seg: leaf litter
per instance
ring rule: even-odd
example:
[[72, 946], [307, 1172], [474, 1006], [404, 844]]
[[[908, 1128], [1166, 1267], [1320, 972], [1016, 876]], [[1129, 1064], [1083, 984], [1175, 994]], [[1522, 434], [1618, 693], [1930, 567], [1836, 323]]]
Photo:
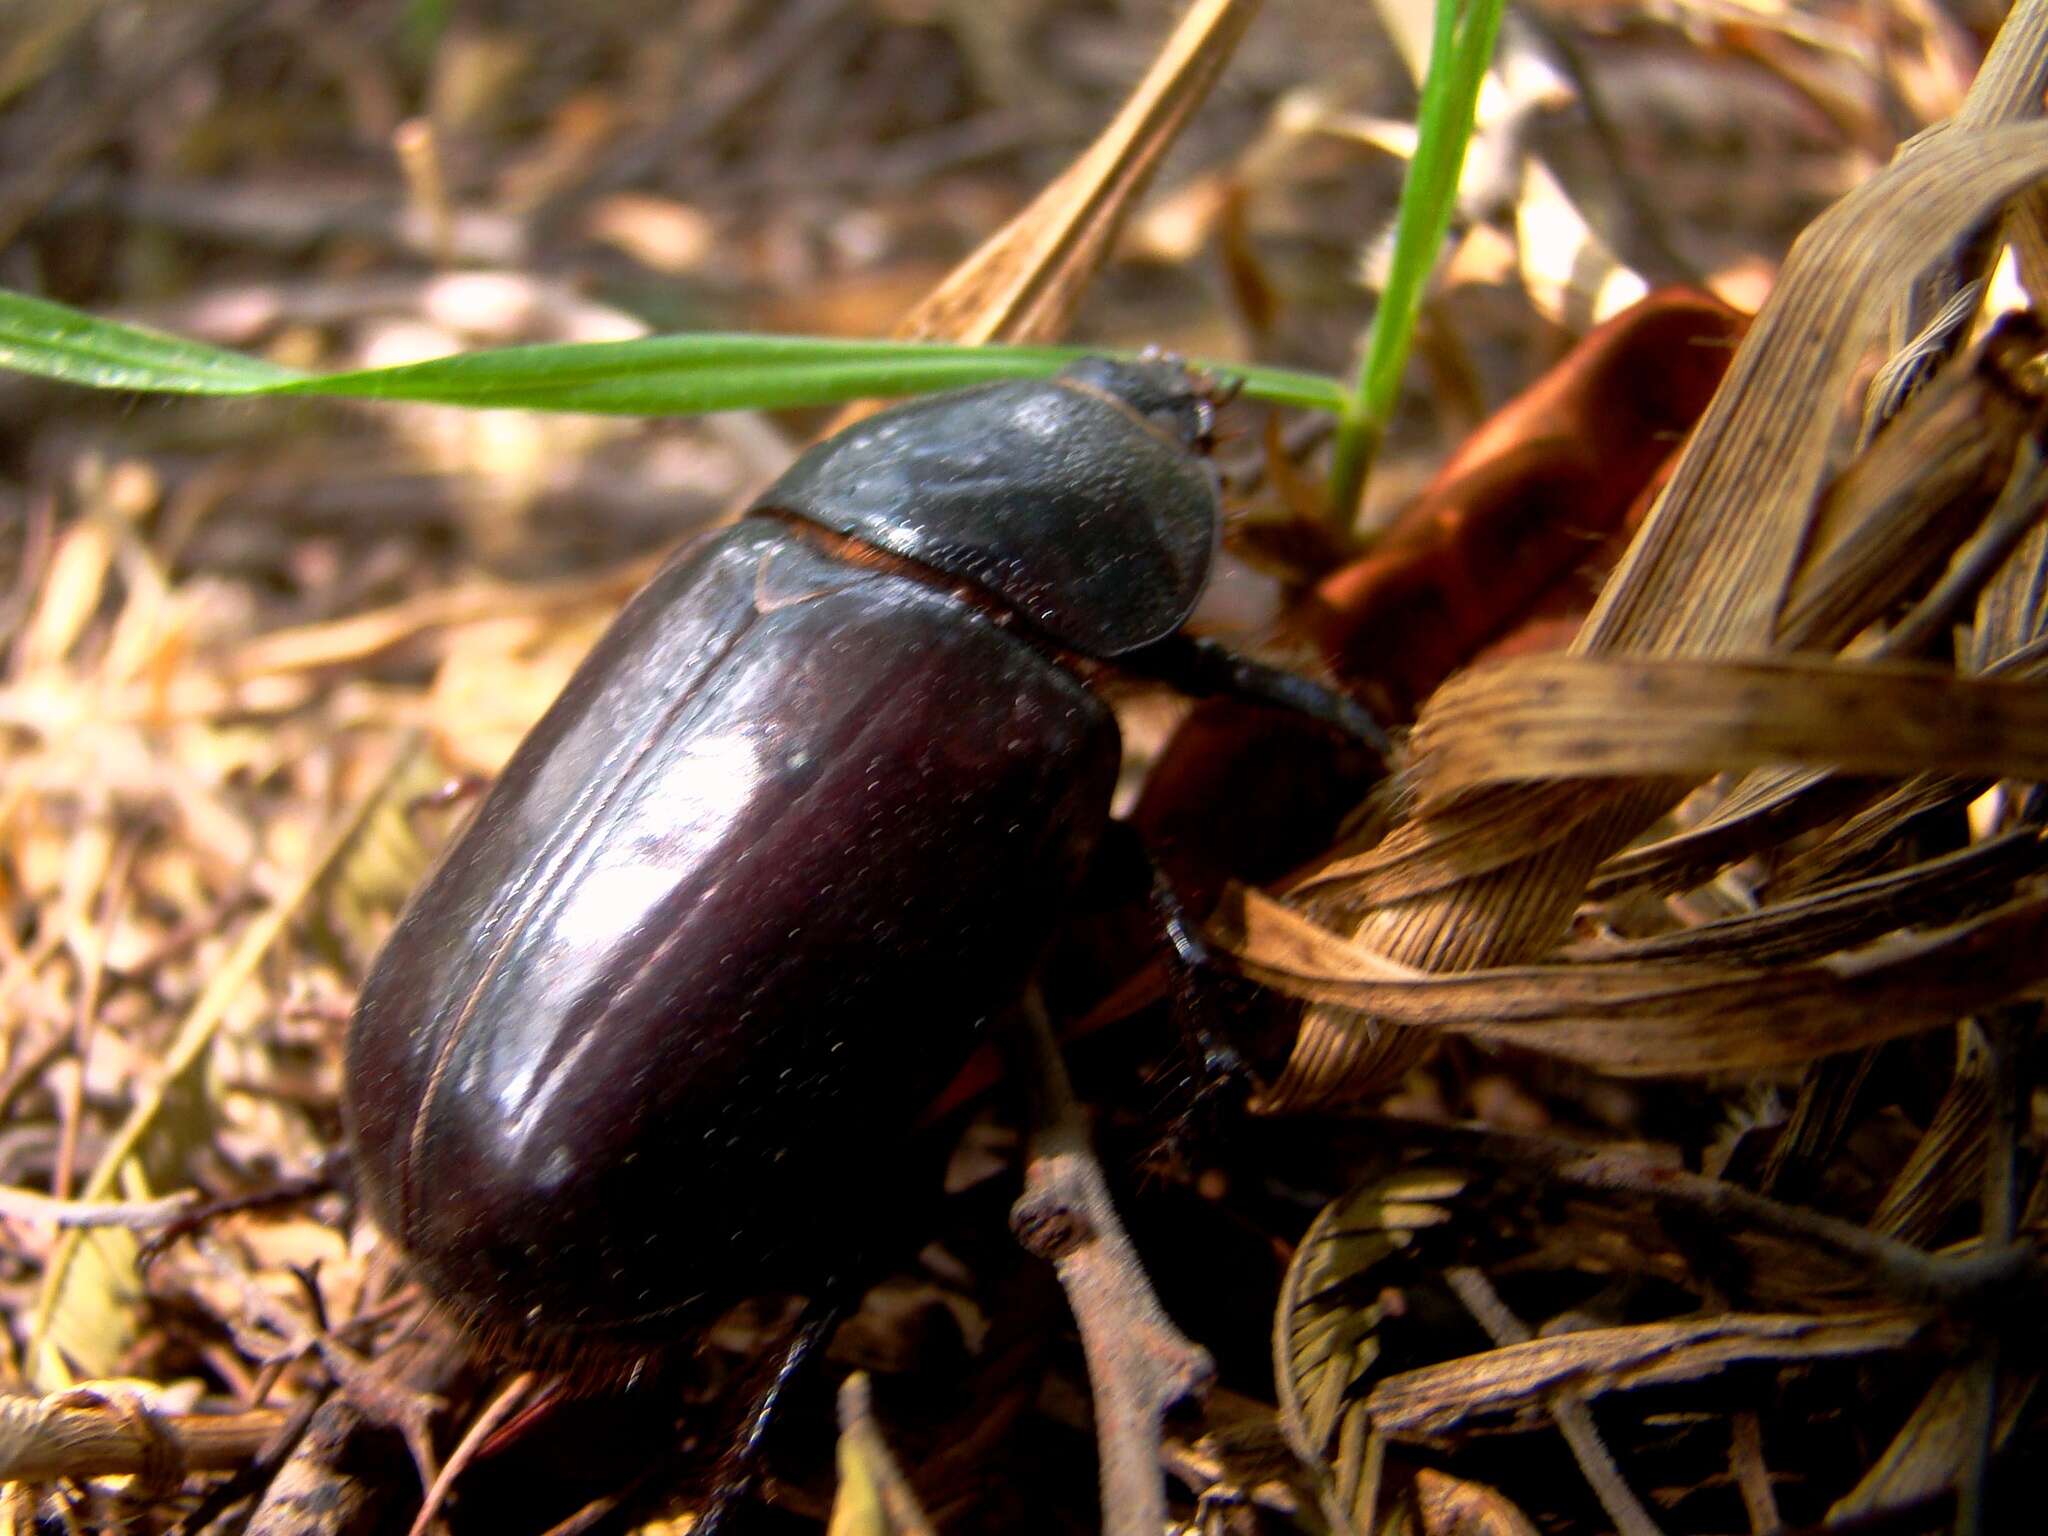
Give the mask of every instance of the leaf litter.
[[[1251, 975], [1314, 1001], [1254, 1120], [1118, 1198], [1159, 1294], [1115, 1264], [1080, 1328], [1164, 1306], [1185, 1361], [1214, 1356], [1213, 1447], [1267, 1425], [1295, 1453], [1234, 1484], [1231, 1456], [1158, 1434], [1162, 1393], [1088, 1381], [1058, 1302], [961, 1234], [923, 1277], [982, 1338], [958, 1375], [954, 1324], [882, 1329], [899, 1363], [845, 1402], [840, 1507], [826, 1466], [779, 1480], [775, 1501], [848, 1533], [1062, 1519], [1094, 1529], [1091, 1418], [1156, 1487], [1160, 1457], [1191, 1480], [1168, 1505], [1180, 1529], [1769, 1531], [1872, 1518], [1884, 1529], [2005, 1529], [2039, 1447], [2039, 1013], [2048, 904], [2039, 880], [2043, 534], [2034, 517], [2041, 343], [1949, 304], [2009, 244], [2022, 282], [2040, 271], [2048, 10], [2019, 5], [1958, 105], [1986, 18], [1903, 2], [1879, 15], [1682, 6], [1685, 37], [1621, 5], [1541, 17], [1572, 62], [1490, 119], [1525, 245], [1554, 227], [1569, 152], [1517, 126], [1566, 102], [1597, 128], [1661, 69], [1746, 80], [1819, 147], [1737, 154], [1723, 181], [1796, 160], [1840, 199], [1795, 246], [1682, 453], [1633, 440], [1574, 468], [1624, 517], [1625, 555], [1559, 512], [1533, 522], [1558, 573], [1505, 596], [1518, 513], [1438, 524], [1426, 569], [1477, 616], [1391, 707], [1417, 710], [1402, 769], [1286, 899], [1233, 891], [1217, 927]], [[9, 384], [41, 454], [2, 487], [14, 569], [0, 789], [5, 1179], [55, 1202], [2, 1201], [13, 1446], [6, 1520], [25, 1525], [37, 1494], [89, 1525], [132, 1496], [161, 1514], [268, 1524], [322, 1501], [336, 1531], [409, 1499], [505, 1387], [447, 1345], [335, 1195], [218, 1222], [141, 1269], [121, 1221], [314, 1168], [331, 1145], [339, 1034], [361, 965], [463, 803], [434, 793], [448, 773], [487, 773], [662, 543], [729, 506], [808, 423], [444, 431], [446, 416], [182, 406], [114, 422]], [[715, 6], [661, 31], [610, 99], [544, 67], [534, 34], [453, 30], [412, 63], [354, 46], [320, 6], [294, 22], [333, 43], [343, 122], [303, 117], [392, 208], [342, 220], [281, 168], [276, 126], [241, 143], [240, 237], [254, 252], [336, 242], [252, 339], [276, 367], [365, 363], [422, 341], [419, 307], [359, 284], [362, 264], [548, 249], [583, 183], [610, 199], [594, 227], [715, 307], [752, 281], [727, 244], [673, 235], [711, 220], [802, 279], [776, 303], [868, 303], [866, 331], [1052, 338], [1090, 327], [1218, 351], [1207, 290], [1189, 320], [1138, 295], [1109, 320], [1118, 223], [1178, 132], [1248, 308], [1242, 333], [1301, 338], [1316, 288], [1298, 245], [1364, 142], [1278, 131], [1234, 164], [1191, 110], [1220, 73], [1286, 121], [1304, 50], [1259, 53], [1272, 7], [1201, 7], [1125, 120], [975, 260], [933, 259], [932, 205], [971, 223], [1015, 162], [1021, 97], [1083, 139], [1115, 106], [1075, 65], [1103, 34], [944, 15], [897, 34], [841, 5], [801, 6], [759, 34]], [[1496, 405], [1557, 355], [1554, 331], [1488, 332], [1517, 291], [1546, 326], [1605, 311], [1552, 249], [1500, 256], [1501, 230], [1475, 219], [1437, 280], [1422, 353], [1437, 398]], [[907, 320], [716, 192], [759, 174], [830, 202], [817, 145], [856, 141], [831, 104], [927, 166], [944, 199], [852, 195], [832, 233], [849, 252], [885, 229], [942, 287]], [[233, 182], [84, 180], [61, 197], [49, 175], [6, 196], [54, 292], [131, 303], [83, 235], [112, 225], [145, 270], [140, 220], [188, 228]], [[68, 168], [133, 131], [109, 102], [66, 139], [51, 99], [128, 45], [116, 8], [9, 59], [17, 144], [50, 138]], [[450, 196], [381, 158], [394, 89], [424, 68], [462, 212], [409, 230], [401, 202]], [[1557, 412], [1461, 455], [1456, 505], [1519, 506]], [[1111, 1145], [1158, 1129], [1110, 1031], [1077, 1047], [1077, 1076]], [[211, 479], [194, 466], [288, 421], [309, 446], [293, 511], [267, 519], [254, 455]], [[1028, 1449], [967, 1470], [947, 1454], [968, 1416], [920, 1418], [911, 1389], [944, 1378]], [[1583, 176], [1563, 195], [1609, 292], [1615, 255], [1656, 263]], [[1389, 499], [1454, 444], [1396, 419], [1374, 494]], [[555, 1517], [676, 1529], [602, 1472]], [[675, 84], [704, 52], [740, 62], [741, 93], [675, 119]], [[490, 1446], [480, 1443], [438, 1519], [493, 1529]], [[550, 455], [567, 452], [614, 519], [551, 519]], [[418, 1466], [367, 1474], [340, 1453], [378, 1423], [406, 1425]], [[1918, 337], [1905, 392], [1862, 446], [1863, 382]], [[251, 132], [197, 92], [184, 107], [194, 166]], [[1954, 114], [1885, 167], [1887, 100]], [[158, 291], [233, 280], [157, 233]], [[966, 84], [892, 121], [904, 57]], [[704, 1357], [707, 1379], [738, 1370], [773, 1326], [743, 1316]], [[1278, 584], [1346, 600], [1326, 550]], [[652, 529], [624, 483], [675, 485], [691, 487]], [[205, 78], [229, 5], [177, 49]], [[701, 1422], [646, 1455], [702, 1461]], [[356, 488], [346, 517], [317, 510], [321, 476]], [[423, 470], [364, 482], [359, 466], [397, 451]], [[1337, 370], [1355, 322], [1301, 354]], [[1712, 152], [1670, 163], [1671, 195]]]

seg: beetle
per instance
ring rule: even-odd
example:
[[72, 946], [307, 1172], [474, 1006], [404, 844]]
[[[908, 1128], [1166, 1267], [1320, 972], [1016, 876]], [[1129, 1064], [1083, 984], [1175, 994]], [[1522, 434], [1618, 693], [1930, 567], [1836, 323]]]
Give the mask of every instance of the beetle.
[[1178, 363], [1086, 360], [1051, 380], [1003, 382], [897, 405], [811, 447], [739, 522], [683, 548], [627, 606], [528, 737], [397, 923], [364, 984], [347, 1040], [343, 1108], [366, 1206], [432, 1294], [503, 1354], [541, 1361], [651, 1348], [750, 1294], [817, 1292], [870, 1245], [872, 1198], [925, 1106], [965, 1062], [990, 1020], [1014, 1003], [1107, 825], [1121, 740], [1090, 678], [1106, 662], [1315, 705], [1312, 686], [1181, 638], [1220, 538], [1219, 481], [1207, 459], [1215, 392]]

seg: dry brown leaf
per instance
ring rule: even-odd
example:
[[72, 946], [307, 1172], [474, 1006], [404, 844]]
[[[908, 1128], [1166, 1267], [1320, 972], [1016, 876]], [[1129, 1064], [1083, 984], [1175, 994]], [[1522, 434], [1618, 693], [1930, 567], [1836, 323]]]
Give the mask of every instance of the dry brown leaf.
[[1376, 1383], [1364, 1401], [1376, 1428], [1388, 1434], [1439, 1435], [1456, 1430], [1475, 1417], [1537, 1410], [1556, 1400], [1590, 1398], [1606, 1392], [1696, 1379], [1748, 1361], [1795, 1361], [1899, 1349], [1918, 1337], [1929, 1321], [1924, 1312], [1882, 1311], [1817, 1317], [1792, 1314], [1722, 1314], [1702, 1319], [1587, 1330], [1533, 1340], [1389, 1376]]
[[225, 669], [236, 679], [341, 666], [370, 659], [435, 631], [512, 616], [531, 617], [583, 608], [614, 609], [650, 577], [659, 560], [649, 556], [597, 576], [525, 585], [478, 582], [460, 587], [431, 589], [395, 604], [333, 620], [277, 630], [242, 643], [228, 656]]
[[1705, 961], [1753, 966], [1804, 960], [1834, 949], [1852, 947], [1915, 924], [1936, 922], [2007, 899], [2016, 882], [2041, 869], [2042, 844], [2034, 829], [2016, 829], [1992, 839], [1904, 868], [1773, 903], [1754, 911], [1639, 940], [1605, 939], [1566, 948], [1562, 958], [1600, 962], [1620, 960]]
[[[1954, 1484], [1959, 1444], [1967, 1433], [1974, 1407], [1972, 1372], [1964, 1366], [1944, 1372], [1857, 1486], [1828, 1510], [1828, 1521], [1846, 1520], [1937, 1492]], [[1994, 1437], [2001, 1442], [2013, 1429], [2022, 1411], [2039, 1386], [2039, 1376], [2032, 1372], [2006, 1372], [2000, 1380]]]
[[1381, 1024], [1477, 1038], [1555, 1055], [1625, 1077], [1745, 1070], [1800, 1062], [1948, 1024], [1965, 1013], [2012, 998], [2048, 980], [2048, 896], [2030, 895], [1982, 916], [1931, 932], [1907, 934], [1808, 964], [1755, 969], [1658, 962], [1509, 967], [1449, 973], [1416, 971], [1332, 934], [1257, 892], [1237, 888], [1227, 895], [1215, 922], [1219, 936], [1252, 978], [1288, 993], [1364, 1014]]
[[2007, 315], [1982, 344], [1932, 378], [1829, 486], [1817, 509], [1814, 526], [1777, 623], [1776, 649], [1835, 650], [1934, 572], [1979, 519], [2011, 475], [2020, 443], [2043, 422], [2044, 400], [2037, 360], [2048, 334], [2032, 315]]
[[1932, 1241], [1957, 1208], [1978, 1197], [1984, 1164], [1984, 1147], [1993, 1106], [1982, 1033], [1972, 1022], [1958, 1031], [1964, 1041], [1956, 1072], [1910, 1158], [1896, 1174], [1868, 1223], [1873, 1231], [1920, 1245]]
[[1702, 290], [1663, 288], [1586, 335], [1567, 354], [1468, 437], [1415, 501], [1366, 553], [1320, 580], [1299, 621], [1314, 633], [1334, 671], [1388, 720], [1404, 720], [1453, 670], [1533, 614], [1583, 613], [1603, 550], [1611, 563], [1626, 519], [1712, 395], [1747, 319]]
[[1645, 776], [1702, 778], [1724, 769], [1786, 764], [1827, 765], [1846, 772], [1903, 777], [1928, 770], [2034, 780], [2048, 779], [2048, 692], [2030, 681], [1960, 677], [1942, 668], [1871, 664], [1792, 656], [1740, 661], [1548, 655], [1517, 658], [1456, 677], [1439, 692], [1411, 743], [1424, 813], [1478, 786], [1533, 780]]
[[1258, 9], [1260, 0], [1197, 0], [1157, 56], [1145, 78], [1104, 133], [1021, 213], [983, 244], [897, 326], [898, 337], [966, 342], [1045, 342], [1061, 337], [1086, 287], [1108, 255], [1120, 225], [1184, 125], [1206, 97]]
[[[327, 834], [320, 847], [267, 908], [240, 933], [233, 950], [188, 1011], [162, 1061], [159, 1079], [135, 1099], [122, 1123], [101, 1150], [98, 1165], [78, 1195], [85, 1201], [104, 1200], [115, 1192], [138, 1149], [174, 1096], [189, 1086], [236, 997], [263, 958], [328, 873], [348, 851], [360, 829], [410, 763], [415, 748], [408, 742], [399, 750], [376, 785]], [[94, 1312], [111, 1305], [136, 1305], [142, 1298], [132, 1270], [136, 1247], [132, 1235], [105, 1229], [94, 1233], [67, 1232], [47, 1262], [33, 1324], [32, 1379], [41, 1384], [70, 1385], [70, 1369], [55, 1342], [62, 1338], [76, 1308]], [[107, 1266], [80, 1267], [78, 1261], [89, 1239], [99, 1253], [122, 1238]], [[117, 1296], [112, 1288], [120, 1284], [132, 1289]]]
[[1660, 892], [1680, 892], [1706, 882], [1717, 870], [1759, 850], [1775, 846], [1866, 803], [1874, 791], [1868, 782], [1844, 778], [1820, 769], [1762, 769], [1744, 776], [1706, 817], [1684, 831], [1624, 850], [1606, 861], [1589, 881], [1588, 896], [1599, 901], [1636, 886]]
[[[1890, 307], [1922, 269], [2048, 169], [2048, 124], [1982, 130], [1953, 128], [1914, 143], [1884, 172], [1830, 209], [1802, 235], [1660, 500], [1578, 638], [1577, 652], [1717, 656], [1768, 651], [1811, 519], [1851, 377], [1883, 331]], [[1572, 789], [1521, 786], [1483, 791], [1442, 807], [1442, 793], [1424, 776], [1415, 784], [1418, 802], [1440, 808], [1409, 820], [1387, 840], [1372, 899], [1386, 902], [1358, 931], [1364, 946], [1433, 970], [1480, 966], [1539, 953], [1559, 936], [1596, 866], [1673, 804], [1690, 783], [1685, 777]], [[1353, 1097], [1383, 1083], [1412, 1059], [1413, 1046], [1334, 1011], [1311, 1009], [1289, 1068], [1262, 1101], [1271, 1109]], [[1435, 718], [1434, 700], [1422, 715], [1425, 732]], [[1396, 901], [1390, 891], [1422, 892]]]

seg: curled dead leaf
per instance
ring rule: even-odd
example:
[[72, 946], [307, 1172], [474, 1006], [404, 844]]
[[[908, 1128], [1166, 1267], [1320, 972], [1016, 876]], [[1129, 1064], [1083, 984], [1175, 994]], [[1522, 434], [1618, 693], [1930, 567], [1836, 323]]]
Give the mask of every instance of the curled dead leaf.
[[1797, 1063], [1952, 1023], [1958, 1016], [2024, 994], [2048, 979], [2048, 896], [2030, 893], [1979, 916], [1931, 931], [1903, 933], [1806, 963], [1752, 968], [1688, 962], [1639, 961], [1520, 966], [1445, 973], [1420, 972], [1319, 928], [1277, 901], [1238, 887], [1226, 895], [1212, 931], [1248, 975], [1295, 996], [1335, 1005], [1374, 1022], [1353, 1028], [1404, 1028], [1444, 1035], [1462, 1035], [1554, 1055], [1621, 1076], [1660, 1076], [1744, 1070]]

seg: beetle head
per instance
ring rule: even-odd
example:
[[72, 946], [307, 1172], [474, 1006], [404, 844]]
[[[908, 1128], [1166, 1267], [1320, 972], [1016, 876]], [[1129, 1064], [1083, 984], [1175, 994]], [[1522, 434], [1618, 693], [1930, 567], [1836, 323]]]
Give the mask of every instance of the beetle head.
[[1215, 469], [1200, 457], [1213, 416], [1212, 393], [1201, 378], [1175, 362], [1086, 359], [1054, 379], [1014, 379], [905, 402], [812, 446], [761, 498], [756, 507], [802, 518], [981, 588], [1036, 631], [1081, 654], [1108, 660], [1164, 639], [1183, 624], [1203, 590], [1218, 539], [1221, 513]]
[[1205, 452], [1212, 446], [1217, 409], [1237, 392], [1233, 388], [1226, 393], [1214, 380], [1185, 366], [1179, 359], [1163, 354], [1149, 354], [1136, 362], [1097, 357], [1083, 358], [1061, 371], [1059, 378], [1119, 401], [1162, 433], [1191, 450]]

